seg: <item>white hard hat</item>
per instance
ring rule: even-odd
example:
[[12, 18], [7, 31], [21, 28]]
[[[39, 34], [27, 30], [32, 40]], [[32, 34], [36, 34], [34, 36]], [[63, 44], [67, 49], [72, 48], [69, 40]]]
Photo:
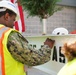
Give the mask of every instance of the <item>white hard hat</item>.
[[[17, 21], [19, 17], [18, 13], [17, 8], [18, 7], [14, 6], [16, 5], [11, 2], [6, 0], [2, 0], [1, 2], [0, 0], [0, 7], [3, 7], [12, 11], [15, 13], [16, 13], [17, 17], [16, 18]], [[1, 8], [0, 13], [2, 10]]]
[[61, 28], [57, 28], [53, 30], [52, 34], [59, 35], [64, 35], [68, 34], [68, 30], [65, 28], [59, 27]]

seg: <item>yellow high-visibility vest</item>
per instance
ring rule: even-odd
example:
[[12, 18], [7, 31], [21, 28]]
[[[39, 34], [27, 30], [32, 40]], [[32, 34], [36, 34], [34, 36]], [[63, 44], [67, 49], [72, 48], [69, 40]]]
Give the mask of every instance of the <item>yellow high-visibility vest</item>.
[[7, 40], [9, 35], [11, 31], [16, 31], [16, 30], [3, 26], [5, 25], [0, 25], [0, 75], [26, 75], [25, 71], [24, 70], [24, 64], [21, 63], [15, 60], [11, 55], [7, 48]]
[[76, 58], [73, 59], [73, 60], [66, 63], [61, 69], [58, 73], [57, 75], [76, 75]]

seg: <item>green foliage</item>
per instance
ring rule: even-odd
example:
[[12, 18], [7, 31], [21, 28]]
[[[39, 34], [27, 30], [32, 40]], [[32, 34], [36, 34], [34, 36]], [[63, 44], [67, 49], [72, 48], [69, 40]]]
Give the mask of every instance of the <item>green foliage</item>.
[[36, 16], [38, 16], [40, 19], [47, 18], [53, 15], [54, 13], [55, 12], [56, 12], [61, 9], [61, 8], [57, 6], [57, 4], [56, 3], [60, 0], [18, 0], [21, 4], [26, 12], [28, 13], [28, 17], [33, 16], [31, 17]]

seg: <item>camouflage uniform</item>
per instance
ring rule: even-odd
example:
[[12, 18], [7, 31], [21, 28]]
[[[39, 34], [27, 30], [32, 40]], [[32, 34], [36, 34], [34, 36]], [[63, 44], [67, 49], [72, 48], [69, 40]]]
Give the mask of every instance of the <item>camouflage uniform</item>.
[[49, 61], [50, 59], [51, 52], [51, 48], [47, 45], [45, 45], [38, 50], [33, 49], [29, 44], [28, 42], [20, 33], [12, 31], [9, 36], [8, 38], [7, 47], [9, 51], [13, 57], [15, 59], [20, 62], [29, 66], [34, 66], [43, 64]]

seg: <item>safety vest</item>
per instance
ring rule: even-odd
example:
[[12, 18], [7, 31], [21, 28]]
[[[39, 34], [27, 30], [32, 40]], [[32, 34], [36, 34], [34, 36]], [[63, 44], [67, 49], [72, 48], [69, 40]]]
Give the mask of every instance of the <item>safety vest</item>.
[[73, 59], [73, 60], [66, 63], [60, 70], [57, 75], [76, 75], [76, 58]]
[[0, 25], [0, 75], [26, 75], [25, 71], [24, 70], [24, 65], [21, 63], [15, 60], [11, 55], [7, 48], [7, 43], [8, 35], [9, 35], [11, 31], [13, 31], [18, 32], [16, 30], [6, 27], [2, 25]]

